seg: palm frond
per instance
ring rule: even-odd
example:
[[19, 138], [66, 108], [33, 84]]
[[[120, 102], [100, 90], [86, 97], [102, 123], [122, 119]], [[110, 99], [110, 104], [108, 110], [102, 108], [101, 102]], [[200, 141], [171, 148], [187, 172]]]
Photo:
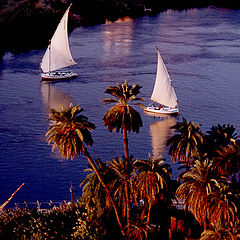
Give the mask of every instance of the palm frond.
[[63, 106], [62, 105], [60, 110], [52, 109], [50, 110], [49, 121], [50, 119], [50, 124], [48, 132], [46, 134], [48, 144], [53, 143], [52, 152], [56, 147], [65, 159], [73, 158], [79, 154], [84, 152], [85, 148], [84, 143], [88, 146], [92, 146], [93, 142], [92, 137], [90, 131], [95, 130], [95, 125], [87, 120], [88, 118], [79, 114], [84, 110], [78, 106], [80, 105], [73, 106], [74, 105], [70, 104], [68, 109]]

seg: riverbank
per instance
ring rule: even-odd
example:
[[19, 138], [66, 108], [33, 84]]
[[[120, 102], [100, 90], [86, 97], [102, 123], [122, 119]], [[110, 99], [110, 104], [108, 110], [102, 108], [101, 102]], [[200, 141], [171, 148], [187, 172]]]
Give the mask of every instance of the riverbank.
[[[45, 47], [53, 33], [58, 22], [70, 1], [66, 1], [56, 0], [51, 2], [44, 0], [35, 0], [31, 1], [27, 0], [18, 1], [14, 0], [4, 0], [0, 7], [0, 27], [1, 29], [0, 52], [4, 52], [6, 50], [15, 51], [23, 51], [28, 49]], [[69, 24], [70, 31], [79, 26], [102, 24], [108, 21], [114, 21], [121, 17], [128, 16], [132, 18], [136, 18], [148, 14], [155, 14], [168, 9], [174, 9], [179, 10], [212, 6], [216, 7], [231, 8], [240, 8], [240, 3], [235, 0], [229, 0], [213, 1], [209, 0], [199, 1], [186, 0], [181, 2], [174, 0], [157, 1], [153, 0], [148, 1], [138, 0], [133, 1], [127, 0], [119, 1], [97, 0], [91, 1], [71, 1], [73, 3], [72, 8], [70, 13]]]

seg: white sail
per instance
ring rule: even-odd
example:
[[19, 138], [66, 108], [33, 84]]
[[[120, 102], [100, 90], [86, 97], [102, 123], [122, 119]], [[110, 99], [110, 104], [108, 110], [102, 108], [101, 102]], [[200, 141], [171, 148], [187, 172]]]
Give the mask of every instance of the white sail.
[[76, 63], [72, 57], [71, 54], [69, 46], [68, 37], [68, 16], [71, 5], [70, 5], [66, 11], [59, 24], [55, 32], [45, 53], [42, 60], [41, 65], [41, 69], [45, 72], [50, 72], [56, 70], [76, 64]]
[[157, 71], [155, 83], [153, 91], [151, 98], [151, 100], [156, 102], [165, 106], [175, 108], [178, 104], [177, 99], [174, 88], [173, 88], [170, 77], [161, 56], [158, 48], [157, 47], [158, 57]]

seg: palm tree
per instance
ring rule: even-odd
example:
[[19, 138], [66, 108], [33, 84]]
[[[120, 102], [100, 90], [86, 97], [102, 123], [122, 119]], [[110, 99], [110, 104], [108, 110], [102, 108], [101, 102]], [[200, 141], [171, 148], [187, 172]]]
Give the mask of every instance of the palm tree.
[[143, 220], [138, 218], [133, 220], [135, 221], [133, 222], [131, 222], [129, 227], [126, 232], [126, 239], [133, 240], [147, 240], [148, 238], [148, 232], [150, 229], [150, 227], [146, 225], [146, 223], [142, 221]]
[[216, 150], [218, 150], [222, 148], [223, 147], [227, 147], [230, 143], [235, 142], [236, 139], [240, 137], [235, 133], [235, 128], [234, 126], [229, 124], [228, 125], [222, 124], [224, 125], [217, 124], [219, 125], [214, 126], [213, 125], [209, 131], [208, 130], [206, 136], [206, 140], [207, 152], [209, 157], [215, 156]]
[[[197, 221], [203, 226], [205, 230], [211, 225], [211, 215], [215, 214], [220, 208], [216, 207], [217, 205], [222, 204], [218, 201], [220, 198], [220, 194], [222, 190], [223, 186], [229, 185], [228, 179], [222, 176], [218, 175], [213, 165], [213, 161], [208, 160], [210, 159], [206, 159], [202, 161], [196, 160], [191, 170], [183, 174], [180, 180], [184, 182], [178, 187], [176, 192], [177, 196], [180, 200], [184, 201], [185, 209], [191, 212]], [[214, 197], [215, 201], [211, 201]], [[216, 211], [213, 213], [214, 208]]]
[[109, 165], [110, 168], [115, 175], [115, 179], [112, 182], [112, 186], [111, 188], [113, 192], [113, 197], [118, 200], [119, 205], [121, 208], [123, 217], [127, 216], [126, 217], [127, 221], [127, 229], [129, 228], [130, 222], [130, 214], [132, 198], [131, 196], [132, 192], [132, 179], [134, 174], [133, 169], [133, 163], [132, 158], [127, 159], [115, 158], [117, 159], [112, 159], [112, 161], [108, 161]]
[[[104, 210], [109, 209], [111, 208], [111, 204], [107, 195], [94, 170], [93, 170], [90, 165], [89, 168], [84, 170], [85, 172], [89, 172], [85, 179], [82, 180], [80, 186], [83, 186], [82, 193], [82, 199], [84, 202], [88, 211], [91, 207], [94, 204], [97, 210], [97, 213], [94, 213], [96, 218], [96, 215], [101, 214]], [[108, 166], [103, 162], [99, 159], [96, 159], [95, 162], [96, 162], [96, 166], [104, 182], [107, 186], [112, 181], [113, 177], [114, 177], [112, 172]]]
[[48, 143], [49, 144], [53, 142], [52, 152], [57, 147], [62, 156], [67, 158], [73, 158], [81, 153], [84, 154], [106, 192], [106, 193], [109, 198], [114, 209], [119, 226], [124, 237], [124, 234], [122, 226], [115, 203], [114, 202], [108, 188], [104, 182], [95, 164], [87, 150], [85, 144], [92, 147], [93, 143], [92, 137], [90, 131], [95, 129], [95, 125], [89, 122], [87, 117], [79, 114], [84, 110], [78, 106], [80, 105], [73, 106], [71, 103], [67, 109], [62, 105], [60, 110], [52, 109], [51, 108], [49, 117], [50, 125], [49, 130], [46, 134]]
[[236, 140], [238, 137], [236, 133], [235, 132], [236, 128], [232, 125], [228, 124], [228, 125], [225, 124], [221, 125], [219, 124], [215, 126], [212, 126], [210, 131], [207, 131], [208, 134], [212, 141], [218, 145], [225, 146], [227, 146], [232, 140]]
[[161, 159], [153, 159], [150, 154], [148, 160], [136, 160], [134, 164], [137, 170], [137, 175], [135, 179], [135, 183], [136, 191], [138, 192], [139, 200], [143, 200], [144, 203], [147, 208], [147, 225], [149, 225], [150, 219], [150, 215], [152, 207], [157, 201], [158, 199], [162, 197], [163, 192], [167, 190], [168, 183], [171, 177], [170, 169], [169, 165], [165, 163], [165, 160]]
[[209, 230], [205, 230], [201, 235], [201, 236], [200, 240], [214, 240], [218, 239], [225, 240], [239, 240], [240, 238], [240, 231], [239, 220], [232, 222], [230, 226], [228, 228], [220, 227], [215, 228], [217, 229]]
[[[89, 168], [84, 170], [89, 173], [79, 186], [83, 186], [82, 191], [82, 196], [79, 200], [83, 202], [85, 208], [91, 224], [91, 227], [95, 229], [101, 230], [101, 232], [105, 232], [106, 236], [112, 233], [112, 227], [106, 223], [110, 223], [115, 224], [116, 217], [112, 214], [114, 214], [111, 202], [97, 176], [93, 169], [89, 165]], [[100, 160], [101, 159], [96, 159], [95, 161], [99, 172], [104, 182], [112, 193], [111, 187], [111, 183], [115, 177], [114, 173], [112, 171], [107, 164]], [[119, 233], [114, 229], [114, 233], [119, 235]]]
[[78, 106], [80, 105], [74, 106], [70, 104], [68, 109], [61, 105], [61, 109], [59, 111], [55, 109], [50, 109], [50, 113], [49, 117], [50, 125], [49, 130], [46, 134], [48, 143], [49, 144], [53, 142], [52, 152], [57, 147], [59, 152], [61, 152], [62, 156], [68, 159], [73, 158], [81, 153], [86, 153], [86, 149], [84, 145], [91, 146], [93, 145], [93, 140], [90, 131], [95, 130], [95, 125], [87, 120], [88, 118], [79, 114], [84, 110]]
[[121, 129], [123, 136], [124, 147], [125, 157], [127, 159], [129, 158], [129, 154], [128, 143], [127, 133], [132, 131], [138, 133], [141, 127], [143, 126], [141, 117], [139, 113], [130, 105], [132, 103], [141, 106], [141, 103], [134, 103], [137, 101], [142, 101], [145, 99], [136, 97], [140, 92], [141, 86], [137, 84], [135, 85], [131, 84], [130, 86], [127, 81], [123, 84], [118, 83], [117, 86], [110, 86], [104, 91], [115, 98], [104, 99], [101, 101], [107, 104], [114, 103], [116, 104], [108, 110], [103, 119], [105, 125], [111, 133], [114, 129], [117, 133]]
[[169, 153], [172, 157], [172, 161], [177, 161], [185, 163], [188, 166], [193, 163], [194, 159], [195, 158], [199, 158], [200, 154], [200, 150], [202, 146], [203, 142], [203, 138], [204, 134], [203, 133], [200, 129], [200, 125], [199, 124], [195, 124], [191, 121], [189, 122], [184, 118], [183, 117], [183, 122], [179, 122], [171, 128], [176, 130], [178, 133], [171, 137], [167, 142], [167, 146], [170, 145], [169, 149]]
[[221, 184], [220, 191], [216, 193], [210, 193], [208, 196], [209, 213], [210, 213], [208, 217], [212, 228], [217, 229], [223, 228], [227, 229], [232, 227], [231, 225], [232, 223], [237, 221], [237, 217], [236, 215], [237, 211], [237, 207], [232, 200], [231, 202], [232, 194], [229, 190], [229, 186], [223, 183], [219, 183]]
[[240, 145], [235, 141], [233, 142], [232, 142], [227, 146], [221, 147], [220, 150], [216, 150], [216, 153], [214, 159], [215, 164], [218, 171], [223, 175], [227, 177], [231, 176], [233, 174], [235, 175], [238, 171], [240, 167]]

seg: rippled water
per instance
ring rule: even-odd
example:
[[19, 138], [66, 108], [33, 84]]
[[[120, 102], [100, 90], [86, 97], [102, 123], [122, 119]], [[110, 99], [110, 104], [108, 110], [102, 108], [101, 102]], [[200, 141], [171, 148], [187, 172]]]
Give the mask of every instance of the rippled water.
[[166, 64], [174, 84], [181, 108], [181, 112], [177, 118], [153, 118], [142, 114], [144, 125], [139, 134], [133, 133], [129, 135], [129, 143], [130, 153], [137, 158], [147, 158], [148, 154], [162, 155], [169, 160], [165, 143], [166, 139], [172, 134], [170, 128], [175, 122], [183, 117], [196, 123], [201, 123], [203, 132], [217, 124], [231, 123], [237, 128], [236, 132], [240, 134], [239, 112], [240, 104], [239, 94], [240, 90], [240, 11], [207, 8], [209, 9], [191, 10], [178, 12], [170, 10], [155, 16], [147, 16], [134, 20], [128, 19], [109, 24], [75, 29], [70, 36], [70, 44], [74, 59], [79, 63], [72, 68], [81, 75], [74, 80], [48, 84], [41, 83], [39, 65], [45, 50], [34, 50], [24, 53], [14, 54], [6, 51], [0, 63], [0, 203], [5, 201], [23, 181], [27, 184], [17, 193], [12, 202], [20, 203], [25, 202], [70, 200], [70, 181], [73, 180], [75, 200], [80, 194], [79, 182], [87, 175], [83, 171], [88, 165], [87, 160], [82, 156], [71, 161], [62, 160], [57, 152], [51, 153], [51, 146], [47, 145], [44, 135], [48, 129], [48, 109], [59, 104], [78, 103], [84, 108], [84, 114], [89, 117], [90, 121], [96, 124], [96, 129], [93, 133], [94, 145], [89, 151], [93, 158], [99, 157], [104, 160], [123, 155], [123, 146], [121, 134], [108, 133], [102, 123], [102, 119], [109, 106], [104, 105], [100, 100], [107, 97], [104, 91], [108, 85], [114, 85], [127, 79], [131, 83], [138, 83], [143, 86], [141, 96], [145, 98], [147, 104], [152, 91], [155, 78], [157, 55], [155, 48], [156, 42]]

